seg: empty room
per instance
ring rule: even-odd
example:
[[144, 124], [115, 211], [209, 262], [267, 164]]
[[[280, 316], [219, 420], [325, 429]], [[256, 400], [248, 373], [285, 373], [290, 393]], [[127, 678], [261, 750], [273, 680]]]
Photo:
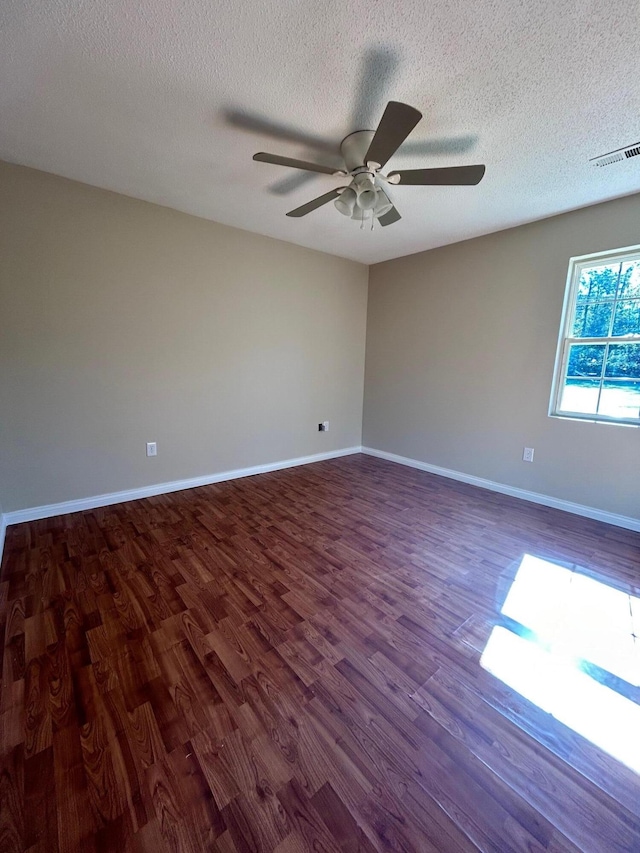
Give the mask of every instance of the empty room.
[[545, 0], [282, 2], [4, 0], [0, 16], [0, 853], [473, 853], [640, 853], [640, 57], [638, 0], [595, 4]]

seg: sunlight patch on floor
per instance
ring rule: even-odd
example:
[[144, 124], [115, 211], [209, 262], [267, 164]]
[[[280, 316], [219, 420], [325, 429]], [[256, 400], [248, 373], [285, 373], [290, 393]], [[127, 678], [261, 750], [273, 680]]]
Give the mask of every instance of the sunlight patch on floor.
[[626, 765], [640, 773], [640, 706], [627, 695], [640, 685], [640, 647], [637, 635], [640, 631], [640, 599], [575, 570], [525, 554], [502, 608], [505, 624], [494, 627], [480, 660], [483, 667], [539, 707]]

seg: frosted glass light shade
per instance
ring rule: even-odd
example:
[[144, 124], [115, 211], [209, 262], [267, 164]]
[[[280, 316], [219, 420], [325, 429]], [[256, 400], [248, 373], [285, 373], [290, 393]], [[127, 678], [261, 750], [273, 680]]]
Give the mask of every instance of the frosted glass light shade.
[[374, 182], [369, 174], [358, 174], [354, 180], [356, 186], [357, 196], [357, 204], [360, 209], [365, 210], [370, 210], [374, 208], [376, 203], [376, 191]]
[[351, 216], [354, 210], [355, 204], [356, 206], [357, 195], [354, 189], [348, 186], [337, 198], [334, 203], [335, 206], [339, 212], [346, 216]]
[[352, 214], [351, 219], [357, 221], [366, 221], [372, 218], [373, 212], [372, 210], [365, 210], [361, 209], [357, 204], [354, 209]]
[[374, 189], [367, 189], [360, 193], [357, 198], [357, 205], [363, 210], [371, 210], [375, 207], [377, 199], [376, 192]]
[[376, 203], [374, 209], [374, 217], [379, 218], [390, 211], [394, 206], [386, 194], [382, 189], [378, 189]]

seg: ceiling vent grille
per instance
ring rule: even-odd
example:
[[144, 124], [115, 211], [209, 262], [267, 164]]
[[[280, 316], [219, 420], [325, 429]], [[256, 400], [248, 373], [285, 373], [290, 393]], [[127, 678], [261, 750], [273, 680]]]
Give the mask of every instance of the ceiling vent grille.
[[600, 167], [610, 165], [624, 160], [633, 157], [640, 155], [640, 141], [624, 148], [618, 149], [596, 158], [592, 158], [589, 162], [596, 166]]

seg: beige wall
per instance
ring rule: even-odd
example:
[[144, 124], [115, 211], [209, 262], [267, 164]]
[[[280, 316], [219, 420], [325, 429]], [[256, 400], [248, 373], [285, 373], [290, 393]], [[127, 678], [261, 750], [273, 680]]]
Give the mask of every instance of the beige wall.
[[[359, 445], [361, 437], [367, 282], [365, 266], [213, 223], [33, 170], [0, 163], [0, 499], [4, 512]], [[146, 459], [145, 441], [158, 441], [159, 457]], [[317, 423], [328, 418], [332, 424], [329, 433], [317, 433]]]
[[[363, 441], [365, 445], [476, 476], [635, 518], [640, 517], [640, 428], [579, 422], [548, 417], [548, 407], [569, 257], [640, 243], [640, 194], [485, 237], [373, 266], [370, 271]], [[535, 447], [534, 464], [521, 462], [523, 446]]]
[[[5, 512], [360, 445], [367, 296], [367, 267], [258, 236], [32, 170], [0, 163], [0, 501]], [[475, 240], [381, 264], [370, 269], [364, 435], [366, 445], [488, 479], [634, 517], [640, 517], [640, 433], [638, 429], [548, 418], [547, 410], [568, 260], [571, 256], [640, 243], [640, 195]], [[536, 447], [533, 465], [520, 461], [524, 445]], [[159, 457], [146, 459], [145, 441], [158, 441]], [[330, 433], [317, 433], [317, 422], [330, 419]]]

